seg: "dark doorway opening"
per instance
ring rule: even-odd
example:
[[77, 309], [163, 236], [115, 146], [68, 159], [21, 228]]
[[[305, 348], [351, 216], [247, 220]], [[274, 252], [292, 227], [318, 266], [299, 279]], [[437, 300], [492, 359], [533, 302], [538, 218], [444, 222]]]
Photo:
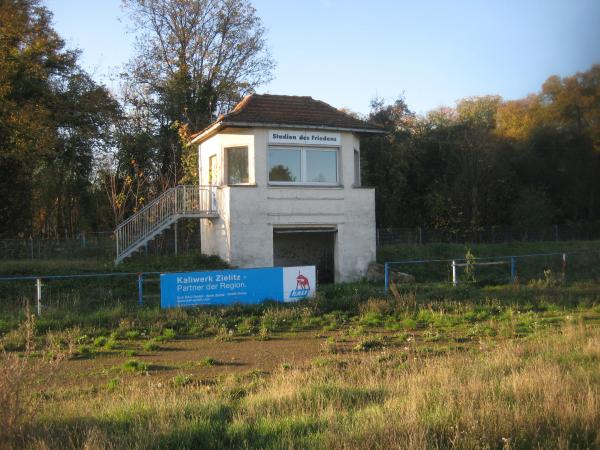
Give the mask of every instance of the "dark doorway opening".
[[334, 282], [335, 275], [334, 268], [334, 250], [336, 229], [296, 229], [280, 228], [282, 229], [274, 229], [273, 242], [274, 266], [301, 266], [312, 265], [316, 266], [317, 272], [318, 283], [330, 283]]

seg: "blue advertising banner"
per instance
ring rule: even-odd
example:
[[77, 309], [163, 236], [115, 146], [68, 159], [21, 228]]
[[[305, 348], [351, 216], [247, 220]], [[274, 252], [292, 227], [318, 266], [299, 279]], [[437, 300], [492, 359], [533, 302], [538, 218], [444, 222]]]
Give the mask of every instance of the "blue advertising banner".
[[161, 296], [161, 308], [183, 307], [203, 305], [229, 305], [234, 303], [249, 304], [256, 304], [266, 300], [271, 300], [289, 302], [314, 295], [316, 284], [316, 271], [314, 265], [305, 267], [240, 269], [203, 272], [194, 272], [161, 274], [160, 278]]

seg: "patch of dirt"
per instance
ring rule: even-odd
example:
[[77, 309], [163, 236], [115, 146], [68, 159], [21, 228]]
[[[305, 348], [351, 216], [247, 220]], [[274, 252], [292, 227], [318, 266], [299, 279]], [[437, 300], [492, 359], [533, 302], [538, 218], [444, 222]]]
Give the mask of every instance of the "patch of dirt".
[[[98, 353], [89, 358], [73, 359], [64, 362], [53, 383], [58, 386], [98, 386], [121, 373], [119, 369], [127, 360], [135, 359], [149, 365], [148, 376], [159, 378], [171, 378], [179, 373], [194, 376], [201, 379], [211, 379], [221, 375], [233, 373], [245, 373], [253, 371], [271, 372], [285, 363], [294, 366], [301, 365], [318, 356], [322, 349], [326, 336], [311, 332], [302, 332], [291, 336], [279, 335], [266, 340], [258, 340], [252, 337], [237, 337], [231, 341], [217, 341], [213, 338], [179, 339], [163, 343], [158, 351], [150, 352], [141, 350], [140, 342], [122, 342], [122, 349]], [[123, 353], [127, 350], [135, 350], [135, 356], [128, 356]], [[208, 359], [215, 360], [212, 365], [202, 361]]]

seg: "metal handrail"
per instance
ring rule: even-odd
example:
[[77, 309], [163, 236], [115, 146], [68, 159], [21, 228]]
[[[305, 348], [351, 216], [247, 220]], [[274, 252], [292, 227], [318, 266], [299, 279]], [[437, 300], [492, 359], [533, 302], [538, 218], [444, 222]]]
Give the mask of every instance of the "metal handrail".
[[143, 213], [148, 209], [152, 207], [166, 194], [176, 188], [169, 188], [151, 201], [145, 205], [140, 210], [136, 211], [133, 215], [126, 219], [124, 221], [117, 225], [115, 232], [119, 230], [119, 229], [123, 227], [132, 220], [139, 214]]
[[211, 217], [217, 214], [215, 186], [179, 185], [169, 189], [119, 225], [115, 231], [117, 251], [117, 262], [121, 259], [123, 255], [131, 251], [146, 242], [167, 226], [182, 216], [202, 216]]

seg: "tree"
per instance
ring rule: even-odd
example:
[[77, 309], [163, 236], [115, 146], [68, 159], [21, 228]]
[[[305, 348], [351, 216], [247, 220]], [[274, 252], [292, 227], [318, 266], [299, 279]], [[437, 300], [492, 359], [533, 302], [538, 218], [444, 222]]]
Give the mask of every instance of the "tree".
[[528, 231], [535, 230], [551, 225], [556, 215], [556, 208], [549, 197], [543, 189], [537, 188], [525, 188], [520, 192], [518, 197], [512, 206], [511, 213], [512, 225], [522, 236], [526, 236]]
[[102, 86], [98, 86], [77, 65], [77, 52], [64, 49], [64, 43], [51, 26], [51, 13], [37, 0], [0, 1], [0, 195], [3, 200], [0, 206], [0, 236], [43, 234], [55, 236], [72, 234], [83, 225], [84, 208], [89, 207], [89, 196], [92, 189], [91, 178], [94, 154], [110, 146], [110, 129], [119, 109], [117, 103]]
[[166, 188], [186, 178], [194, 182], [190, 169], [198, 165], [194, 163], [195, 150], [185, 148], [185, 142], [189, 137], [189, 131], [197, 131], [208, 125], [215, 115], [227, 111], [245, 95], [251, 92], [259, 85], [271, 79], [271, 72], [274, 65], [266, 48], [265, 31], [253, 7], [245, 0], [123, 0], [123, 4], [130, 13], [136, 27], [140, 32], [137, 42], [137, 54], [131, 61], [125, 76], [126, 88], [125, 100], [135, 115], [146, 119], [144, 132], [150, 132], [155, 138], [152, 158], [161, 162], [156, 178], [168, 179]]
[[418, 184], [418, 170], [414, 156], [414, 149], [411, 137], [417, 125], [415, 115], [408, 108], [403, 98], [399, 98], [391, 105], [385, 105], [381, 99], [374, 99], [371, 104], [372, 110], [369, 120], [382, 126], [388, 131], [387, 135], [366, 138], [361, 145], [361, 167], [363, 184], [376, 188], [376, 218], [378, 226], [382, 227], [397, 225], [407, 220], [413, 220], [418, 223], [419, 218], [414, 215], [407, 217], [402, 213], [415, 208], [414, 202], [419, 200], [413, 191]]

